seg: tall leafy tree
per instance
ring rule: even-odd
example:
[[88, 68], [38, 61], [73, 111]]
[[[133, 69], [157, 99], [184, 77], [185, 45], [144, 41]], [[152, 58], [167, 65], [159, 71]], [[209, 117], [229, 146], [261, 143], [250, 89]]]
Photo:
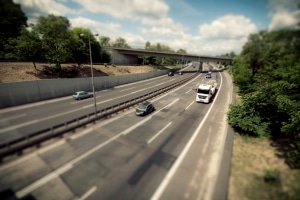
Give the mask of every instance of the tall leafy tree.
[[69, 49], [72, 39], [70, 32], [70, 24], [69, 20], [65, 17], [52, 15], [48, 15], [47, 17], [41, 16], [38, 19], [37, 24], [32, 29], [37, 32], [41, 35], [43, 46], [45, 50], [45, 58], [49, 61], [56, 64], [57, 69], [61, 71], [61, 63], [66, 61], [71, 57], [71, 52]]
[[112, 46], [114, 47], [127, 48], [131, 48], [127, 43], [125, 39], [121, 37], [120, 37], [116, 38], [117, 39], [113, 42]]
[[[287, 134], [292, 136], [299, 137], [300, 129], [300, 122], [299, 118], [300, 114], [300, 82], [300, 58], [298, 54], [299, 50], [300, 30], [278, 30], [280, 31], [267, 32], [265, 31], [250, 35], [248, 42], [245, 44], [241, 55], [234, 59], [234, 69], [233, 73], [235, 83], [239, 86], [242, 97], [242, 104], [232, 106], [228, 116], [229, 123], [235, 127], [240, 128], [245, 131], [249, 131], [255, 135], [270, 134], [275, 137], [279, 137], [283, 134]], [[246, 115], [249, 120], [244, 120]]]
[[22, 28], [27, 26], [27, 18], [23, 11], [22, 11], [20, 6], [19, 4], [15, 4], [12, 0], [0, 0], [0, 14], [1, 12], [0, 19], [0, 25], [1, 29], [0, 34], [0, 57], [4, 58], [4, 48], [6, 44], [8, 44], [9, 37], [10, 38], [15, 38], [20, 35], [20, 32]]
[[78, 27], [74, 27], [70, 32], [71, 32], [72, 39], [72, 43], [70, 44], [71, 58], [75, 63], [77, 63], [78, 68], [80, 68], [81, 64], [88, 61], [89, 59], [89, 49], [86, 43], [86, 39], [83, 38], [86, 37], [91, 34], [91, 30]]
[[150, 49], [151, 45], [151, 44], [148, 40], [145, 44], [145, 48], [146, 50]]
[[110, 46], [110, 41], [111, 41], [110, 37], [106, 36], [101, 36], [100, 39], [100, 45], [103, 46]]
[[184, 49], [180, 49], [176, 51], [178, 52], [176, 53], [187, 54], [187, 51]]
[[42, 41], [40, 38], [38, 33], [32, 30], [30, 30], [23, 28], [20, 33], [22, 34], [18, 37], [10, 40], [10, 44], [9, 45], [8, 44], [6, 49], [9, 49], [11, 57], [16, 58], [19, 60], [32, 61], [35, 69], [37, 70], [36, 65], [36, 61], [42, 58], [43, 54], [41, 46], [42, 46]]
[[108, 51], [103, 49], [103, 47], [107, 46], [111, 46], [111, 41], [110, 37], [106, 36], [101, 36], [100, 38], [101, 54], [101, 62], [104, 63], [109, 63], [111, 59], [111, 53]]

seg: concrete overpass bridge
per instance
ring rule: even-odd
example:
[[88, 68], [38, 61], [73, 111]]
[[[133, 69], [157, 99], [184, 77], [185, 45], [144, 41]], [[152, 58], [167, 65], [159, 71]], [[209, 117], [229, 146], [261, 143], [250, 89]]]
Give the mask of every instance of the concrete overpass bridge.
[[115, 64], [121, 64], [125, 65], [138, 64], [138, 56], [152, 56], [170, 58], [178, 59], [184, 61], [192, 61], [201, 63], [206, 62], [219, 62], [223, 64], [228, 64], [232, 62], [231, 58], [222, 57], [206, 56], [200, 55], [186, 54], [176, 53], [164, 52], [152, 51], [140, 49], [129, 49], [125, 48], [109, 47], [103, 47], [104, 50], [107, 50], [112, 52], [112, 60], [111, 62]]

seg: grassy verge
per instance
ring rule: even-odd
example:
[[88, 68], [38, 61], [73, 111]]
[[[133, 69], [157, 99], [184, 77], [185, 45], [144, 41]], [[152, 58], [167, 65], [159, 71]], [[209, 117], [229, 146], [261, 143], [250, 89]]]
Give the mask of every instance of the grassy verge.
[[300, 169], [290, 169], [283, 159], [267, 138], [262, 139], [252, 138], [235, 134], [232, 158], [231, 173], [229, 186], [228, 199], [231, 200], [252, 200], [263, 199], [292, 200], [300, 199]]

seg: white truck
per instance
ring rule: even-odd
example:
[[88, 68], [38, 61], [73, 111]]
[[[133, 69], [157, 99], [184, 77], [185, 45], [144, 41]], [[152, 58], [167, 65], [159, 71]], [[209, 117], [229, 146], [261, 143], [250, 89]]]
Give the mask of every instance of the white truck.
[[211, 80], [204, 84], [200, 84], [196, 90], [197, 94], [196, 95], [196, 102], [210, 103], [212, 98], [216, 91], [217, 86], [217, 82], [215, 80]]

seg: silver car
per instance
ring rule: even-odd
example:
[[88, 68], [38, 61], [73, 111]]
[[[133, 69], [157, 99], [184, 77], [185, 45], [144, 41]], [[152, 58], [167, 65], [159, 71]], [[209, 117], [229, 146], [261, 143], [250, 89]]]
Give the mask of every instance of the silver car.
[[81, 100], [81, 99], [93, 97], [93, 94], [89, 93], [85, 91], [78, 91], [73, 94], [73, 98], [76, 100]]

